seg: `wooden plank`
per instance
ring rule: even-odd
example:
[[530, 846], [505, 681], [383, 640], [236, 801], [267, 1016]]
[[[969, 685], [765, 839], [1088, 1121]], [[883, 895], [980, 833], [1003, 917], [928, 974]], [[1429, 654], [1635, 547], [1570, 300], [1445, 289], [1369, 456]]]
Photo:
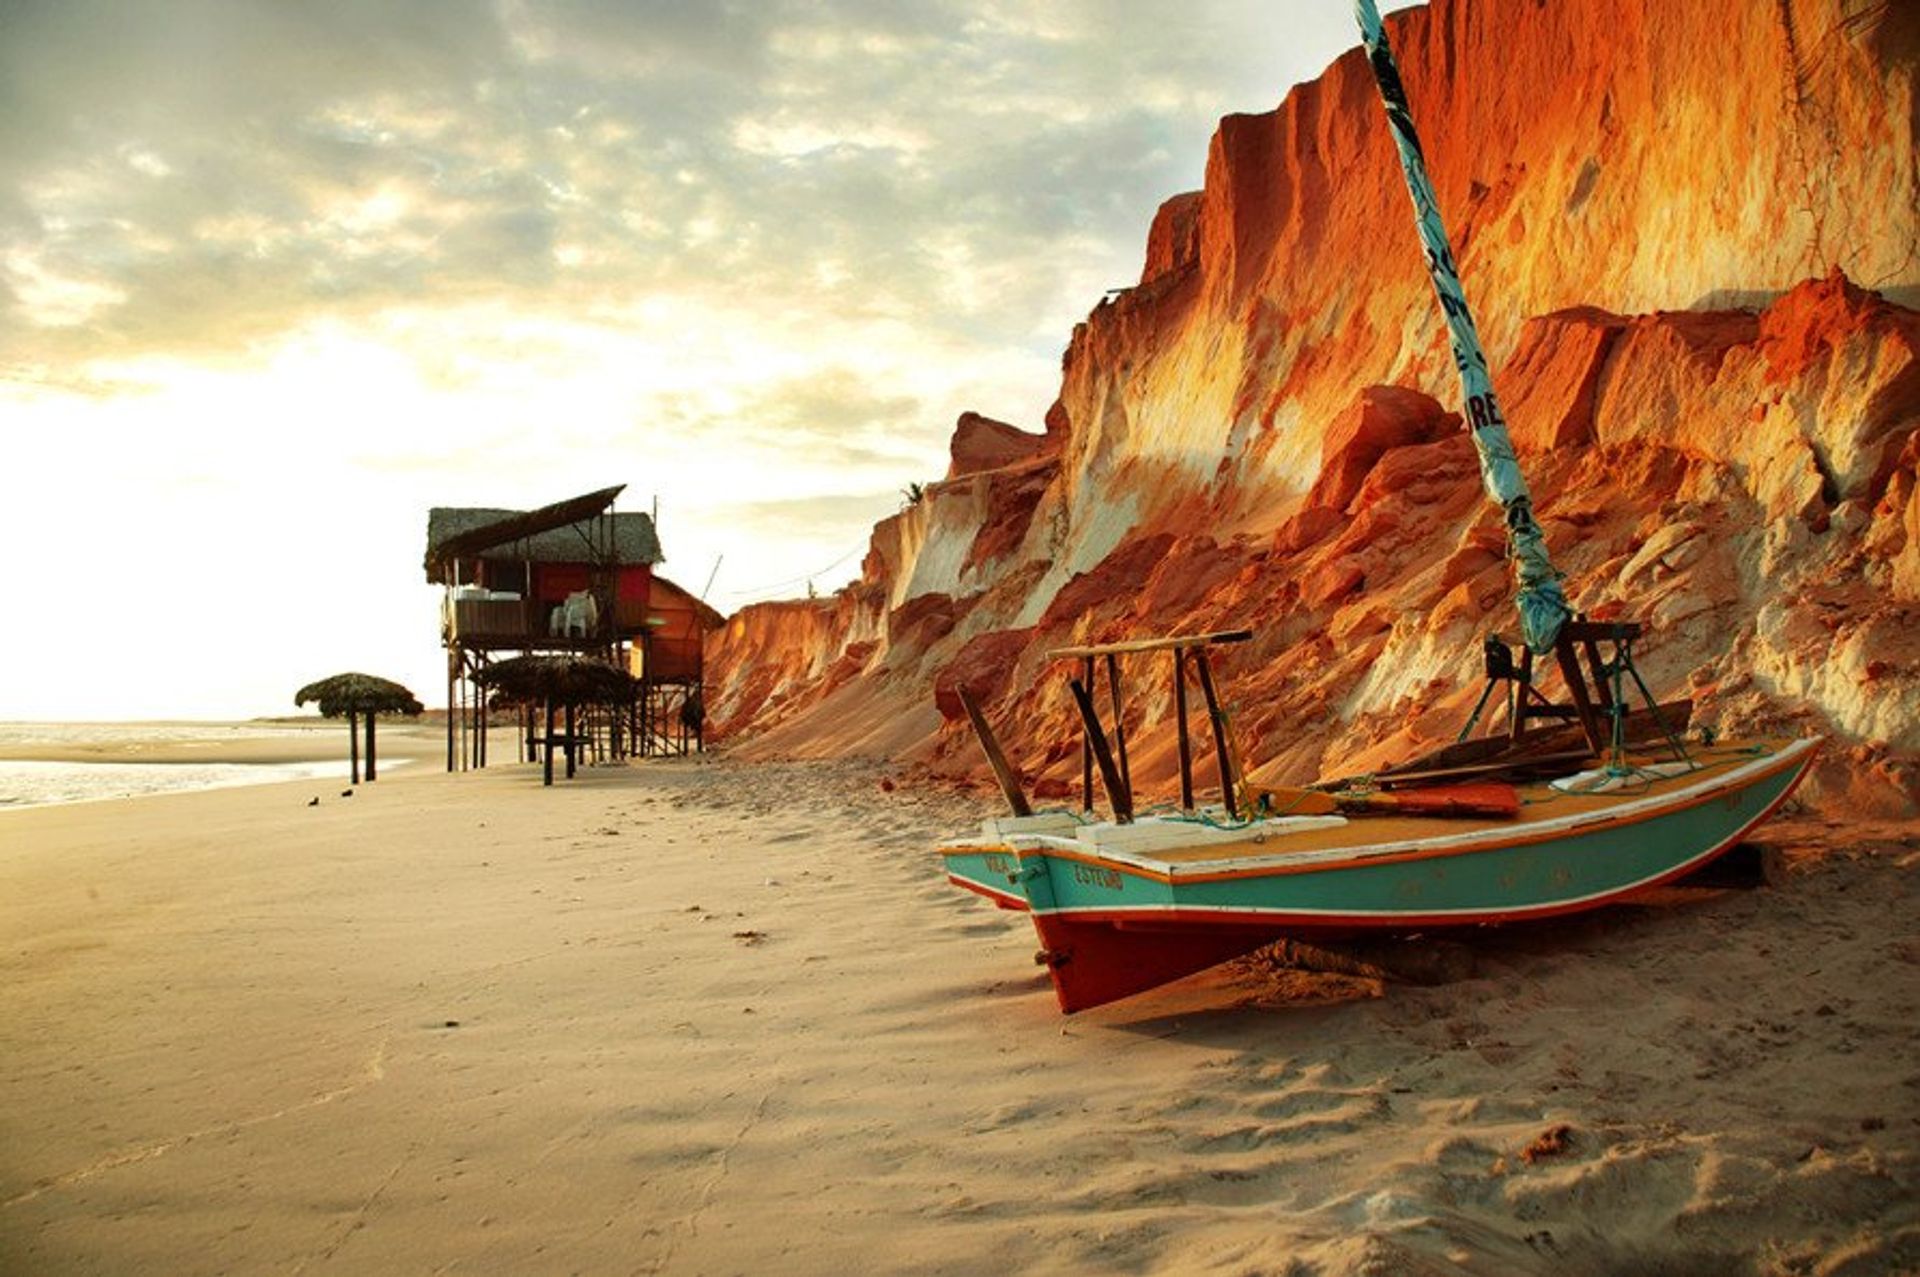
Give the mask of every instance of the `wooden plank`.
[[1088, 687], [1077, 679], [1070, 682], [1069, 687], [1082, 719], [1087, 741], [1091, 747], [1114, 812], [1116, 824], [1131, 824], [1134, 818], [1132, 796], [1123, 783], [1110, 750]]
[[1249, 641], [1255, 633], [1249, 628], [1192, 635], [1132, 640], [1110, 644], [1077, 646], [1054, 649], [1049, 652], [1049, 659], [1062, 659], [1171, 650], [1194, 649], [1214, 645]]
[[983, 713], [969, 692], [963, 686], [957, 690], [959, 699], [1004, 796], [1014, 816], [1028, 816], [1034, 813], [1015, 772], [1008, 761]]

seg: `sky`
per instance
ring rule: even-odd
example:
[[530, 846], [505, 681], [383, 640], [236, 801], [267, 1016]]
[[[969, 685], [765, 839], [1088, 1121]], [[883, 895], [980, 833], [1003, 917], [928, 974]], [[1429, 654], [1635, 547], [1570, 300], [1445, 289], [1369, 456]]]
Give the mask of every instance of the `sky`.
[[294, 689], [347, 668], [405, 681], [431, 705], [445, 700], [437, 593], [421, 571], [427, 509], [440, 504], [527, 508], [621, 482], [620, 510], [658, 510], [666, 574], [726, 612], [760, 599], [828, 592], [856, 575], [872, 522], [900, 507], [903, 487], [943, 476], [952, 424], [967, 409], [1039, 430], [1072, 326], [1110, 289], [1136, 282], [1156, 206], [1201, 184], [1208, 140], [1220, 115], [1266, 109], [1357, 41], [1347, 0], [1052, 0], [834, 0], [677, 3], [661, 0], [0, 0], [0, 537], [11, 548], [0, 616], [0, 720], [238, 718], [291, 712]]

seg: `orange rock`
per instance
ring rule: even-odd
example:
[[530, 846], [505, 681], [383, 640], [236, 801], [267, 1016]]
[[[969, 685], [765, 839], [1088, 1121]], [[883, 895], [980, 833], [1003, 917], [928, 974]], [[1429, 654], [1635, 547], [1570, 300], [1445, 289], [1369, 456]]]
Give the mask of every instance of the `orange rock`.
[[[1920, 751], [1920, 623], [1905, 613], [1920, 601], [1920, 314], [1895, 303], [1920, 283], [1920, 205], [1899, 195], [1920, 188], [1912, 50], [1920, 45], [1920, 6], [1798, 0], [1784, 7], [1651, 5], [1644, 0], [1435, 0], [1388, 17], [1460, 266], [1542, 521], [1577, 608], [1656, 626], [1638, 659], [1658, 694], [1710, 689], [1721, 726], [1823, 731], [1869, 752], [1836, 751], [1809, 797], [1912, 805]], [[1015, 762], [1051, 783], [1077, 785], [1077, 723], [1045, 650], [1069, 642], [1251, 625], [1256, 641], [1218, 654], [1221, 683], [1245, 706], [1246, 750], [1276, 784], [1371, 766], [1453, 733], [1480, 686], [1476, 635], [1513, 626], [1503, 531], [1451, 409], [1459, 392], [1370, 75], [1355, 51], [1269, 112], [1225, 118], [1209, 146], [1204, 189], [1168, 200], [1153, 220], [1140, 285], [1095, 308], [1072, 334], [1042, 436], [969, 414], [955, 431], [952, 477], [877, 528], [860, 580], [831, 599], [747, 608], [709, 648], [709, 719], [746, 740], [842, 742], [852, 711], [889, 723], [888, 750], [940, 773], [981, 774], [952, 691], [966, 685], [988, 702]], [[1144, 797], [1171, 783], [1165, 672], [1129, 658], [1131, 763]]]

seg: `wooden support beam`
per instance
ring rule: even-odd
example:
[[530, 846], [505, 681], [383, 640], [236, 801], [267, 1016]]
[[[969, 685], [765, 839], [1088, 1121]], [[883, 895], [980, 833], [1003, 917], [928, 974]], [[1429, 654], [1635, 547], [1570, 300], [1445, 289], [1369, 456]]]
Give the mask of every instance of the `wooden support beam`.
[[[1083, 803], [1082, 810], [1091, 814], [1094, 808], [1093, 786], [1094, 760], [1093, 748], [1090, 736], [1083, 734], [1082, 759]], [[1094, 684], [1094, 656], [1088, 653], [1082, 659], [1082, 683], [1090, 689]]]
[[1086, 739], [1091, 748], [1114, 812], [1116, 823], [1129, 825], [1134, 819], [1132, 797], [1121, 777], [1103, 731], [1089, 688], [1076, 678], [1070, 682], [1069, 688], [1082, 719]]
[[1124, 702], [1117, 653], [1108, 652], [1105, 659], [1114, 718], [1113, 736], [1121, 779], [1130, 795], [1132, 791], [1124, 716]]
[[1241, 813], [1236, 793], [1239, 778], [1235, 775], [1235, 765], [1231, 757], [1226, 716], [1218, 698], [1207, 654], [1204, 648], [1195, 648], [1192, 653], [1199, 683], [1211, 725], [1224, 802], [1230, 818], [1239, 819]]
[[1182, 810], [1191, 814], [1194, 808], [1191, 743], [1189, 730], [1186, 679], [1187, 651], [1176, 647], [1174, 651], [1174, 682], [1179, 772]]
[[456, 648], [450, 646], [448, 650], [448, 667], [446, 709], [447, 718], [446, 767], [447, 772], [451, 773], [456, 770], [456, 726], [455, 721], [456, 657]]
[[1010, 764], [983, 713], [969, 692], [963, 687], [958, 690], [959, 699], [999, 786], [1014, 816], [1027, 816], [1032, 814], [1032, 808], [1016, 773]]
[[1050, 650], [1049, 659], [1062, 659], [1185, 649], [1194, 650], [1208, 646], [1244, 642], [1254, 637], [1251, 629], [1212, 632], [1195, 635], [1130, 640], [1108, 644], [1073, 646]]
[[1600, 730], [1598, 720], [1573, 643], [1568, 637], [1562, 636], [1555, 644], [1556, 661], [1573, 702], [1575, 710], [1590, 747], [1597, 754], [1602, 753], [1609, 745]]

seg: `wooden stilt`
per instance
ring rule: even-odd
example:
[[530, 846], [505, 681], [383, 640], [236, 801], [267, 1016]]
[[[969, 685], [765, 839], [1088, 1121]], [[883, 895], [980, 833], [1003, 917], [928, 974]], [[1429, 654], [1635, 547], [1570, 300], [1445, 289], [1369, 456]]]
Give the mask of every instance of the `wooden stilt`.
[[574, 704], [570, 700], [564, 707], [565, 741], [565, 774], [567, 779], [574, 779], [576, 772], [576, 713]]
[[544, 704], [545, 732], [543, 746], [543, 785], [550, 786], [554, 783], [554, 766], [553, 762], [554, 742], [555, 710], [551, 700], [547, 700]]
[[456, 743], [455, 702], [457, 657], [457, 647], [450, 647], [448, 653], [448, 667], [446, 708], [447, 718], [446, 769], [450, 774], [456, 770]]
[[377, 777], [376, 752], [376, 715], [370, 711], [366, 714], [365, 730], [366, 742], [365, 779], [368, 783], [374, 782]]
[[357, 786], [360, 782], [358, 712], [350, 709], [348, 713], [350, 746], [350, 775], [351, 783]]

